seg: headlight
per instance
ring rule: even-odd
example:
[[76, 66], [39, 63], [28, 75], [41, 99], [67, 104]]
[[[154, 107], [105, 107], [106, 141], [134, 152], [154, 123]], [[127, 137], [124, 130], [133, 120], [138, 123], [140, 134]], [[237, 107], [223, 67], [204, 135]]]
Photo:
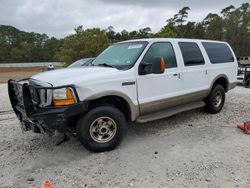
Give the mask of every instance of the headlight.
[[57, 89], [53, 90], [53, 105], [56, 106], [63, 106], [70, 105], [76, 103], [75, 97], [73, 92], [72, 89], [68, 88], [64, 88], [60, 89]]
[[66, 89], [68, 88], [64, 88], [60, 89], [57, 89], [53, 90], [53, 99], [67, 99], [66, 93]]

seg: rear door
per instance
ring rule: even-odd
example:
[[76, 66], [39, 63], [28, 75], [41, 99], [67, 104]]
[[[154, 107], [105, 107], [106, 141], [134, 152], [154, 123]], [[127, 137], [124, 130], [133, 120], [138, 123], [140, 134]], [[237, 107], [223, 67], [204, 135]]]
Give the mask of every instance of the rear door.
[[208, 83], [209, 83], [209, 79], [207, 70], [207, 66], [199, 45], [201, 45], [195, 42], [179, 42], [178, 44], [181, 52], [182, 54], [182, 60], [184, 65], [183, 70], [183, 85], [184, 93], [187, 94], [193, 93], [194, 94], [205, 93], [205, 91], [209, 88]]

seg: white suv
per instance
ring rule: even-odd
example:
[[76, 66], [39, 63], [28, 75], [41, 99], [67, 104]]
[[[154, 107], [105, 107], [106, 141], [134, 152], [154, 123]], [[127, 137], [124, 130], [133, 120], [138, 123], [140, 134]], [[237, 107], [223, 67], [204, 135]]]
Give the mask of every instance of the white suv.
[[81, 142], [87, 149], [97, 152], [110, 150], [116, 147], [121, 141], [125, 132], [127, 122], [146, 122], [170, 116], [177, 113], [196, 108], [205, 107], [209, 113], [219, 113], [224, 104], [226, 92], [235, 87], [237, 79], [237, 61], [233, 51], [227, 43], [216, 41], [185, 39], [162, 39], [145, 39], [126, 41], [114, 44], [101, 53], [90, 65], [82, 68], [69, 68], [45, 72], [35, 75], [28, 79], [19, 81], [9, 80], [8, 84], [10, 101], [15, 112], [21, 123], [24, 130], [32, 130], [38, 133], [59, 131], [64, 133], [69, 132], [77, 136]]

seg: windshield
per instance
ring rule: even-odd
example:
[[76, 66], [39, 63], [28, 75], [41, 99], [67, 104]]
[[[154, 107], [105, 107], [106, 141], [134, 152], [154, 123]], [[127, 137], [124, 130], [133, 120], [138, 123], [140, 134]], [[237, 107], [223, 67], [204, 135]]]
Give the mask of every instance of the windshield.
[[119, 69], [123, 69], [131, 67], [136, 61], [137, 60], [147, 44], [147, 42], [143, 41], [139, 41], [135, 42], [131, 42], [119, 43], [113, 45], [109, 47], [100, 54], [92, 63], [93, 65], [100, 66], [114, 67]]

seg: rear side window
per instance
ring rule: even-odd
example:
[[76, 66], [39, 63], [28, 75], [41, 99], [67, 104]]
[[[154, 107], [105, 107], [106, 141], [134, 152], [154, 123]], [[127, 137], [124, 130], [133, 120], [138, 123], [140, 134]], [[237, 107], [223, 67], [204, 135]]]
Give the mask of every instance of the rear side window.
[[205, 64], [205, 62], [201, 52], [197, 44], [196, 43], [184, 42], [179, 42], [179, 46], [181, 50], [184, 61], [185, 66], [190, 66], [201, 65]]
[[202, 44], [204, 47], [207, 53], [211, 63], [213, 64], [222, 63], [234, 62], [234, 58], [232, 53], [228, 45], [221, 43], [206, 42], [202, 42]]

